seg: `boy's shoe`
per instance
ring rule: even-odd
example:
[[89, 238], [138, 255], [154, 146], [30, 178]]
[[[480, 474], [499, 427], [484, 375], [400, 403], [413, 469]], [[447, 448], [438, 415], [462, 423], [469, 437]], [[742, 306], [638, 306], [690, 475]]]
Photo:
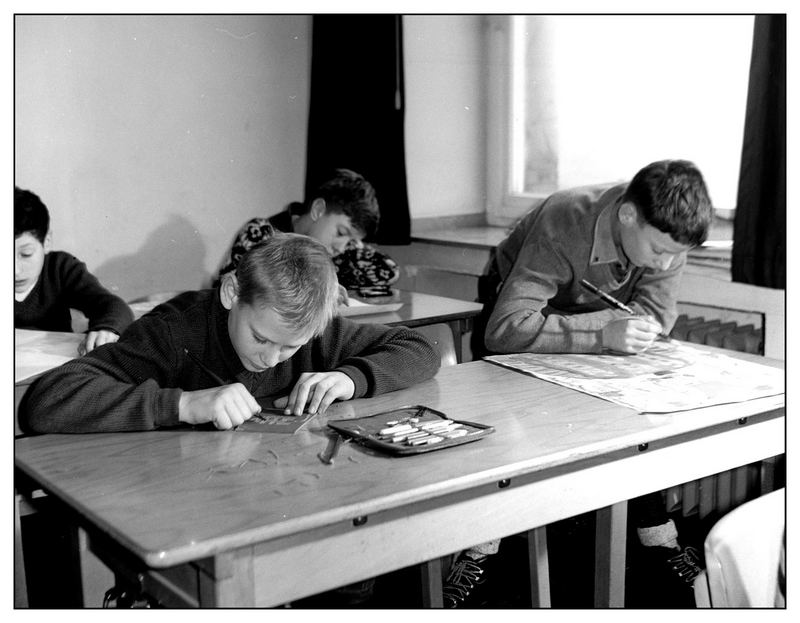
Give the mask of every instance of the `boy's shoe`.
[[677, 553], [667, 559], [667, 563], [670, 573], [686, 584], [692, 585], [695, 579], [702, 570], [701, 562], [699, 553], [694, 547], [684, 547]]
[[693, 587], [694, 580], [703, 568], [699, 552], [694, 547], [684, 547], [679, 549], [655, 546], [643, 547], [645, 567], [639, 570], [639, 589], [644, 592], [637, 597], [645, 601], [632, 607], [657, 607], [690, 608], [695, 607]]
[[489, 556], [483, 556], [477, 559], [473, 559], [462, 552], [451, 566], [443, 587], [444, 608], [464, 608], [479, 607], [482, 603], [482, 597], [487, 577], [486, 573]]

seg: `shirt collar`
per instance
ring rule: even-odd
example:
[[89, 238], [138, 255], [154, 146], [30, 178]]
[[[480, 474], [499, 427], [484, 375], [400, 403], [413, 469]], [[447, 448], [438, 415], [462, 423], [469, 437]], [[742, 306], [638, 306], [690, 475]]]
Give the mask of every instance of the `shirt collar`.
[[622, 200], [622, 194], [612, 193], [608, 191], [598, 201], [607, 204], [602, 209], [595, 224], [593, 241], [590, 258], [590, 264], [618, 263], [622, 266], [628, 265], [627, 259], [614, 240], [613, 229]]

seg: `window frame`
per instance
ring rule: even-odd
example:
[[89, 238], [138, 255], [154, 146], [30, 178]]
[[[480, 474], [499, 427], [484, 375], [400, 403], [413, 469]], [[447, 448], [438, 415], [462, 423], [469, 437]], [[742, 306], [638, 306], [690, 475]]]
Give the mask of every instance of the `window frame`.
[[512, 137], [513, 121], [512, 116], [513, 104], [512, 97], [513, 21], [514, 15], [486, 15], [486, 40], [488, 65], [487, 90], [487, 195], [486, 217], [487, 225], [510, 226], [527, 211], [542, 202], [549, 194], [513, 192], [511, 162], [514, 145]]
[[[515, 147], [513, 136], [514, 123], [513, 112], [513, 61], [514, 57], [513, 20], [519, 15], [485, 15], [486, 25], [485, 31], [487, 56], [487, 102], [486, 109], [487, 151], [487, 188], [486, 221], [488, 225], [505, 227], [513, 224], [529, 210], [543, 202], [551, 193], [526, 193], [514, 190], [513, 173], [511, 166], [513, 151]], [[717, 217], [727, 221], [732, 221], [736, 209], [715, 207], [714, 212]]]

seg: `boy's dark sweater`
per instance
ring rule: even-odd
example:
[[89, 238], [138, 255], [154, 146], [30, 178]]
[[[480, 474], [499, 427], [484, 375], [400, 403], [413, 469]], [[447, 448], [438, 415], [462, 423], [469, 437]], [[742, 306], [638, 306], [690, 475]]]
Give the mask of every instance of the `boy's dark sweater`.
[[62, 365], [37, 380], [26, 394], [19, 408], [20, 427], [27, 432], [100, 432], [145, 430], [178, 425], [178, 404], [182, 389], [190, 392], [218, 385], [185, 353], [184, 348], [203, 361], [216, 375], [229, 382], [241, 382], [255, 398], [287, 396], [302, 372], [338, 370], [348, 375], [355, 384], [354, 398], [377, 395], [410, 386], [434, 376], [440, 364], [440, 358], [435, 348], [420, 334], [405, 328], [356, 323], [344, 318], [335, 318], [321, 336], [312, 340], [286, 361], [262, 373], [249, 372], [244, 368], [235, 352], [227, 330], [228, 312], [219, 301], [219, 289], [183, 293], [132, 324], [117, 343], [101, 346], [85, 356]]
[[15, 301], [15, 327], [20, 328], [68, 332], [72, 331], [70, 308], [82, 311], [87, 317], [89, 330], [111, 330], [120, 335], [133, 320], [132, 312], [125, 302], [105, 289], [87, 269], [85, 264], [70, 254], [62, 251], [53, 251], [46, 255], [37, 283], [23, 301]]

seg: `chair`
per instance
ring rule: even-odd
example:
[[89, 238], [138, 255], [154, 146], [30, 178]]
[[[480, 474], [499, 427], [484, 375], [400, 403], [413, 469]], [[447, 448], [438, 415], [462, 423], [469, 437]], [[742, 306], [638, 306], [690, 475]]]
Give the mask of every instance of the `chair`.
[[779, 563], [785, 524], [785, 489], [780, 489], [743, 504], [720, 519], [712, 528], [705, 541], [706, 570], [695, 579], [694, 586], [696, 605], [700, 607], [729, 608], [758, 607], [775, 607], [778, 590]]
[[458, 363], [455, 350], [453, 334], [449, 326], [443, 322], [434, 324], [414, 327], [414, 330], [422, 334], [430, 340], [436, 347], [440, 354], [442, 366], [455, 365]]

